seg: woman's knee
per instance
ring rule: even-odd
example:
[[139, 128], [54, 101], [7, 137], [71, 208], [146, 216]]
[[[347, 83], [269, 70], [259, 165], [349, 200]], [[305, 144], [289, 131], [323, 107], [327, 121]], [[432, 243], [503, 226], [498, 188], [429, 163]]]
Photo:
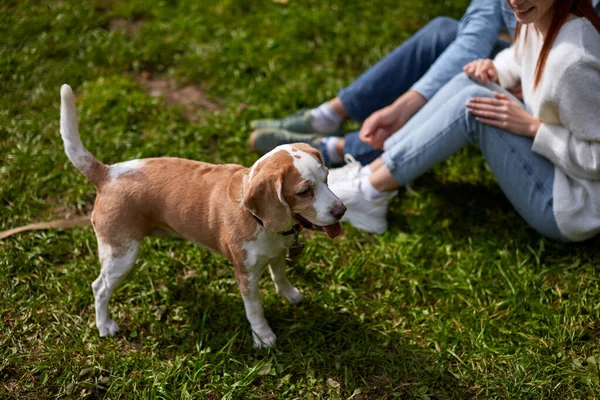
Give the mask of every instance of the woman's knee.
[[493, 91], [488, 87], [475, 81], [470, 78], [464, 73], [460, 73], [451, 80], [456, 85], [455, 92], [465, 99], [465, 103], [473, 97], [493, 97]]
[[465, 73], [460, 73], [450, 80], [440, 91], [439, 95], [446, 99], [456, 107], [459, 108], [461, 112], [466, 110], [466, 104], [472, 97], [488, 97], [493, 96], [493, 92], [490, 89], [483, 86], [472, 80]]

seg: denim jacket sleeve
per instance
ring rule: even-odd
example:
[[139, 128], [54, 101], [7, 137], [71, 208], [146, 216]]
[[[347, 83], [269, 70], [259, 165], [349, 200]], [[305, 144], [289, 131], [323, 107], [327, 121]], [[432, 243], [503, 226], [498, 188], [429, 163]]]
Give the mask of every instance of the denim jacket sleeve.
[[411, 89], [419, 93], [429, 100], [436, 92], [452, 78], [463, 70], [464, 65], [474, 60], [489, 57], [505, 24], [502, 13], [501, 5], [505, 0], [472, 0], [465, 14], [459, 22], [457, 37], [448, 48], [444, 51], [421, 79], [415, 83]]

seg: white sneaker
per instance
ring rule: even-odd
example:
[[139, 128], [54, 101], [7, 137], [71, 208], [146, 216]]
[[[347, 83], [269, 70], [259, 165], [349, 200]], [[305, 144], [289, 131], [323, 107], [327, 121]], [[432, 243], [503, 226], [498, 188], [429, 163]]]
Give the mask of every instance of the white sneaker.
[[361, 177], [357, 174], [352, 178], [332, 181], [330, 176], [329, 186], [333, 193], [343, 202], [347, 209], [342, 221], [347, 221], [355, 227], [373, 233], [382, 234], [387, 230], [388, 226], [386, 218], [389, 200], [397, 195], [398, 191], [383, 193], [381, 197], [373, 200], [367, 199], [361, 189]]
[[330, 169], [328, 177], [328, 183], [335, 182], [339, 182], [348, 180], [352, 179], [357, 176], [361, 177], [369, 175], [369, 170], [363, 167], [360, 162], [356, 161], [354, 157], [349, 154], [345, 154], [344, 159], [346, 165], [342, 167], [338, 168]]

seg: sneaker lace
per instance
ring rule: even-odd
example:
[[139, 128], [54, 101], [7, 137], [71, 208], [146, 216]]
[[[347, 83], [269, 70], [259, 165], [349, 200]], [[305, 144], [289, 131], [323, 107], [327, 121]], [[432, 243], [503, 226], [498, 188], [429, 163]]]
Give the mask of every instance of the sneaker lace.
[[360, 171], [362, 167], [361, 163], [354, 158], [351, 154], [344, 154], [344, 160], [346, 165], [340, 168], [341, 173], [343, 170], [343, 174], [349, 178], [353, 178], [359, 175]]
[[344, 160], [347, 165], [354, 165], [358, 164], [358, 166], [362, 166], [360, 162], [359, 162], [350, 154], [346, 153], [344, 156]]

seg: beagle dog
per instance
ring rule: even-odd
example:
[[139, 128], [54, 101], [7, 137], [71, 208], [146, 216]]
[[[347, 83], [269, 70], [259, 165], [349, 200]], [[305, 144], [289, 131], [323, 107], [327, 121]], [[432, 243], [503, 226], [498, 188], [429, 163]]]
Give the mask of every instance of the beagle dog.
[[176, 234], [198, 245], [220, 253], [233, 264], [236, 280], [242, 296], [256, 347], [271, 347], [277, 339], [264, 316], [258, 288], [259, 279], [268, 264], [276, 290], [292, 303], [299, 303], [303, 296], [289, 281], [285, 274], [286, 251], [295, 240], [301, 227], [324, 232], [332, 239], [341, 233], [339, 221], [347, 209], [326, 185], [328, 172], [318, 151], [305, 144], [282, 145], [262, 157], [250, 168], [232, 164], [218, 165], [177, 158], [153, 158], [128, 161], [108, 166], [98, 161], [84, 147], [79, 137], [74, 96], [69, 85], [62, 85], [60, 130], [68, 159], [98, 189], [91, 221], [97, 237], [101, 271], [99, 277], [91, 284], [95, 299], [96, 323], [100, 336], [113, 336], [118, 330], [117, 324], [109, 318], [108, 303], [112, 294], [133, 267], [143, 237], [151, 235]]

